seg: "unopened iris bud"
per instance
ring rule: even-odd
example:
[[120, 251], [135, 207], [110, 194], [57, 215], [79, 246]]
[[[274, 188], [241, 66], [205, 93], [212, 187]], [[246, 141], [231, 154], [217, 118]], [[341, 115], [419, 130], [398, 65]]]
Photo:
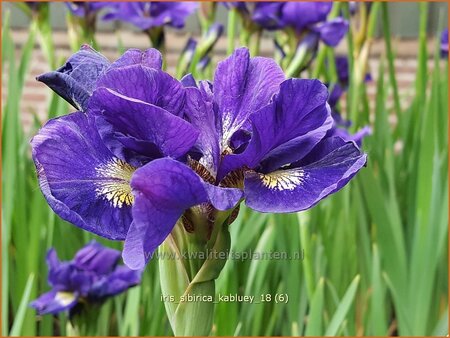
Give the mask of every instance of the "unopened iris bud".
[[203, 71], [207, 68], [211, 61], [211, 57], [207, 55], [201, 59], [197, 65], [197, 69], [201, 71]]
[[216, 24], [211, 25], [207, 32], [206, 33], [199, 46], [200, 52], [201, 57], [203, 57], [209, 53], [217, 42], [223, 33], [223, 29], [224, 29], [223, 25], [218, 23], [214, 23]]
[[289, 76], [295, 76], [308, 67], [309, 65], [316, 56], [319, 44], [320, 34], [316, 32], [309, 32], [303, 38], [298, 45], [294, 56], [286, 71]]

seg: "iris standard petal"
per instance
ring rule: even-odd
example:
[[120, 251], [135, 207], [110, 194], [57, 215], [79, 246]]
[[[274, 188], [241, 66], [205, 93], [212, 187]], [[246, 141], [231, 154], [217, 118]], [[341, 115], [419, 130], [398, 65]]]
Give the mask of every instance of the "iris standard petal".
[[93, 301], [101, 301], [108, 297], [111, 297], [115, 295], [119, 294], [136, 285], [138, 285], [141, 281], [142, 270], [132, 270], [126, 266], [119, 266], [110, 274], [102, 278], [95, 283], [92, 287], [88, 295], [88, 298]]
[[332, 7], [332, 2], [287, 2], [282, 9], [282, 20], [285, 24], [293, 27], [300, 31], [308, 27], [309, 26], [325, 20]]
[[248, 49], [244, 48], [239, 48], [231, 56], [218, 64], [214, 77], [214, 100], [218, 107], [219, 117], [221, 119], [222, 147], [226, 146], [233, 133], [245, 125], [250, 115], [269, 103], [272, 96], [278, 91], [280, 83], [284, 80], [284, 74], [280, 67], [272, 59], [260, 57], [250, 58]]
[[183, 163], [167, 158], [153, 161], [138, 169], [133, 176], [132, 185], [136, 198], [133, 208], [133, 223], [127, 236], [124, 247], [123, 256], [124, 261], [131, 269], [139, 269], [145, 266], [154, 251], [166, 238], [170, 233], [178, 220], [188, 208], [199, 204], [209, 202], [219, 210], [227, 209], [233, 207], [243, 195], [239, 189], [227, 189], [208, 185], [190, 168]]
[[183, 28], [185, 24], [186, 20], [189, 15], [193, 14], [198, 7], [198, 4], [195, 2], [191, 2], [188, 1], [184, 2], [152, 2], [151, 12], [155, 18], [155, 24], [160, 26], [166, 24], [176, 28]]
[[47, 251], [46, 259], [48, 270], [48, 283], [56, 290], [66, 290], [71, 283], [71, 279], [74, 269], [72, 265], [66, 262], [60, 262], [56, 252], [53, 248]]
[[199, 136], [196, 143], [195, 148], [200, 154], [198, 161], [210, 171], [214, 176], [216, 173], [220, 156], [220, 148], [215, 116], [213, 110], [213, 103], [205, 98], [197, 88], [191, 87], [186, 89], [186, 94], [185, 117], [192, 125], [196, 127], [199, 132]]
[[176, 28], [182, 28], [188, 16], [194, 12], [197, 7], [196, 2], [126, 2], [122, 3], [118, 3], [113, 10], [104, 17], [104, 19], [109, 20], [113, 19], [128, 22], [143, 30], [144, 30], [165, 25], [169, 25]]
[[128, 49], [119, 59], [112, 63], [108, 70], [134, 65], [140, 65], [156, 69], [162, 69], [162, 55], [158, 50], [153, 48], [149, 48], [148, 50], [142, 51], [138, 49]]
[[92, 241], [78, 251], [74, 259], [74, 265], [79, 269], [85, 270], [92, 271], [98, 274], [105, 274], [109, 273], [113, 270], [121, 256], [120, 251], [103, 246], [95, 241]]
[[309, 209], [324, 198], [340, 189], [365, 165], [367, 156], [361, 152], [354, 142], [346, 142], [339, 138], [326, 138], [313, 149], [310, 154], [295, 167], [288, 169], [283, 169], [265, 174], [254, 172], [247, 172], [244, 181], [244, 188], [246, 203], [250, 208], [262, 212], [294, 212]]
[[83, 113], [77, 112], [49, 121], [32, 140], [32, 154], [37, 170], [41, 190], [53, 211], [65, 220], [83, 229], [110, 239], [124, 239], [131, 221], [131, 205], [134, 200], [129, 183], [135, 168], [116, 157], [106, 147], [102, 141], [94, 123], [94, 118]]
[[58, 292], [53, 290], [43, 294], [37, 299], [30, 303], [30, 306], [36, 309], [39, 315], [51, 314], [55, 314], [70, 309], [76, 305], [78, 301], [76, 294], [69, 292]]
[[50, 249], [47, 254], [48, 276], [48, 282], [56, 292], [66, 292], [69, 290], [79, 295], [85, 295], [95, 277], [94, 271], [85, 271], [79, 270], [72, 262], [63, 261], [65, 262], [60, 262], [54, 249]]
[[110, 89], [100, 88], [95, 91], [91, 101], [90, 108], [95, 116], [97, 127], [102, 138], [107, 147], [112, 150], [115, 155], [133, 165], [141, 165], [153, 159], [167, 156], [178, 158], [186, 154], [195, 143], [199, 135], [199, 131], [192, 125], [180, 117], [176, 116], [161, 108], [151, 104], [122, 95]]
[[146, 102], [162, 108], [175, 115], [181, 116], [185, 100], [185, 91], [181, 83], [166, 73], [160, 70], [147, 67], [140, 65], [133, 65], [114, 69], [109, 71], [98, 80], [97, 88], [103, 87], [114, 91], [128, 97]]
[[319, 24], [313, 29], [318, 32], [322, 41], [326, 44], [332, 47], [336, 47], [348, 31], [349, 27], [348, 21], [342, 18], [335, 18], [333, 20]]
[[37, 77], [38, 81], [43, 82], [77, 109], [82, 110], [86, 109], [90, 97], [95, 87], [97, 80], [100, 76], [108, 67], [110, 63], [105, 57], [87, 45], [83, 45], [79, 51], [71, 56], [62, 67], [54, 71], [43, 74]]
[[[272, 159], [277, 162], [271, 163], [267, 161], [269, 165], [278, 167], [295, 161], [307, 154], [331, 126], [330, 110], [326, 102], [328, 94], [327, 88], [318, 80], [295, 79], [288, 79], [281, 84], [279, 94], [275, 96], [272, 103], [249, 117], [252, 124], [252, 139], [243, 153], [227, 155], [223, 160], [218, 175], [219, 180], [232, 170], [245, 166], [253, 169], [265, 159]], [[309, 134], [316, 141], [312, 142], [306, 135]]]
[[256, 2], [253, 12], [252, 19], [257, 23], [264, 28], [268, 30], [273, 30], [282, 28], [285, 26], [285, 22], [282, 19], [282, 9], [284, 4], [281, 2]]

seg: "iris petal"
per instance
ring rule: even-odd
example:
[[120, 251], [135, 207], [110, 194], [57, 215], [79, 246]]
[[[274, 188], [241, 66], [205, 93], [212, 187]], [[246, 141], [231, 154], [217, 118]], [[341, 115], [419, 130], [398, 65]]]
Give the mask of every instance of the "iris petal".
[[210, 202], [220, 210], [228, 209], [234, 206], [242, 196], [242, 192], [237, 189], [228, 189], [207, 185], [190, 167], [171, 159], [166, 158], [153, 161], [138, 169], [132, 178], [132, 186], [136, 196], [136, 200], [133, 209], [133, 222], [125, 242], [123, 256], [125, 262], [131, 269], [141, 269], [150, 258], [155, 249], [160, 245], [171, 232], [177, 221], [188, 208], [203, 203]]
[[119, 68], [127, 66], [136, 65], [140, 65], [156, 69], [162, 69], [162, 55], [158, 50], [153, 48], [149, 48], [148, 50], [142, 51], [138, 49], [128, 49], [119, 59], [112, 63], [108, 70], [108, 71], [115, 68]]
[[351, 178], [365, 165], [367, 156], [361, 152], [354, 142], [347, 142], [337, 137], [324, 139], [311, 151], [311, 155], [307, 156], [290, 169], [280, 170], [265, 174], [254, 172], [248, 172], [245, 177], [244, 186], [246, 203], [250, 208], [262, 212], [295, 212], [310, 208], [329, 195], [339, 190], [348, 183]]
[[[272, 103], [250, 116], [253, 133], [249, 144], [243, 153], [228, 155], [223, 159], [218, 176], [219, 180], [232, 170], [245, 166], [253, 168], [259, 165], [261, 161], [267, 159], [267, 164], [272, 170], [274, 165], [279, 166], [299, 160], [303, 156], [325, 135], [326, 130], [331, 127], [331, 120], [329, 108], [326, 102], [328, 94], [326, 87], [319, 80], [288, 79], [281, 84], [279, 94], [275, 96]], [[274, 163], [269, 163], [271, 158]]]
[[116, 295], [140, 283], [141, 280], [142, 270], [132, 270], [125, 266], [119, 266], [110, 274], [106, 277], [102, 278], [93, 285], [90, 291], [88, 296], [90, 300], [102, 300], [108, 297]]
[[105, 144], [117, 156], [134, 165], [141, 165], [153, 159], [165, 156], [176, 158], [184, 155], [196, 142], [199, 132], [193, 125], [181, 118], [170, 113], [163, 109], [151, 104], [125, 96], [106, 88], [100, 88], [95, 91], [91, 101], [91, 108], [94, 112], [98, 129]]
[[81, 228], [110, 239], [124, 239], [131, 221], [131, 206], [133, 199], [129, 182], [135, 168], [114, 156], [104, 145], [94, 123], [94, 118], [80, 112], [76, 112], [60, 118], [49, 121], [31, 141], [33, 159], [36, 165], [40, 187], [51, 208], [62, 218]]
[[46, 260], [48, 268], [49, 273], [48, 274], [48, 283], [57, 290], [65, 290], [70, 283], [71, 278], [73, 271], [73, 266], [68, 263], [59, 261], [56, 251], [54, 249], [50, 249], [47, 253]]
[[85, 270], [92, 271], [99, 274], [106, 274], [112, 271], [118, 262], [120, 258], [120, 252], [117, 250], [115, 250], [104, 246], [94, 241], [92, 241], [78, 251], [74, 259], [74, 263], [77, 268]]
[[185, 112], [187, 120], [199, 130], [199, 136], [196, 145], [197, 150], [203, 155], [198, 161], [214, 174], [216, 173], [220, 155], [220, 149], [215, 117], [213, 111], [213, 103], [208, 100], [207, 101], [198, 88], [187, 88]]
[[185, 93], [184, 88], [181, 83], [163, 71], [138, 64], [110, 70], [98, 80], [97, 88], [104, 87], [127, 97], [139, 100], [157, 106], [166, 110], [175, 115], [182, 116], [185, 99]]
[[336, 47], [348, 31], [349, 27], [348, 21], [342, 18], [336, 18], [318, 25], [314, 30], [320, 33], [320, 37], [323, 42], [328, 45], [332, 47]]
[[281, 2], [256, 2], [252, 17], [254, 21], [266, 29], [271, 30], [279, 29], [284, 27], [285, 23], [281, 17], [282, 9], [284, 4]]
[[278, 91], [280, 83], [284, 80], [284, 74], [280, 67], [272, 59], [260, 57], [250, 58], [248, 49], [244, 48], [239, 48], [230, 57], [218, 64], [214, 79], [214, 100], [217, 105], [221, 121], [222, 145], [226, 146], [232, 135], [239, 129], [245, 125], [250, 115], [269, 103], [272, 96]]
[[288, 2], [283, 6], [282, 13], [282, 18], [284, 23], [295, 28], [300, 31], [306, 28], [310, 25], [326, 20], [326, 18], [332, 7], [332, 2]]
[[147, 30], [153, 27], [157, 27], [165, 25], [169, 25], [176, 28], [182, 28], [184, 25], [187, 17], [194, 12], [197, 7], [196, 2], [124, 2], [122, 3], [117, 3], [108, 14], [104, 16], [104, 19], [109, 20], [115, 19], [128, 22], [143, 30]]
[[37, 80], [43, 82], [77, 109], [83, 110], [86, 109], [89, 99], [94, 89], [98, 79], [108, 67], [110, 63], [105, 57], [87, 45], [83, 45], [79, 51], [71, 56], [62, 67], [54, 71], [43, 74], [37, 77]]
[[75, 294], [68, 292], [57, 292], [53, 290], [43, 294], [38, 298], [31, 303], [30, 306], [36, 309], [39, 315], [51, 314], [55, 314], [73, 308], [77, 303], [77, 298]]

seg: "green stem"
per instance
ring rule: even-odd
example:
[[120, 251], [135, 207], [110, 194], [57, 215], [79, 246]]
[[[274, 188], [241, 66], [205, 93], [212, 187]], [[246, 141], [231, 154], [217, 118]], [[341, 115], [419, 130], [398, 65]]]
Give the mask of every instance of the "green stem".
[[235, 37], [236, 33], [237, 15], [237, 11], [235, 8], [231, 8], [228, 12], [228, 17], [227, 38], [227, 53], [228, 55], [232, 54], [235, 48]]
[[321, 45], [319, 48], [319, 52], [315, 63], [316, 67], [314, 69], [312, 76], [312, 78], [319, 78], [322, 71], [323, 66], [328, 47], [324, 45]]
[[[324, 62], [326, 55], [328, 46], [321, 45], [319, 49], [319, 52], [315, 63], [315, 67], [313, 72], [312, 75], [313, 78], [319, 78], [320, 75], [322, 71]], [[341, 5], [338, 1], [333, 4], [333, 8], [329, 16], [330, 19], [334, 18], [338, 16], [340, 11]]]
[[300, 231], [300, 240], [301, 246], [305, 253], [305, 259], [302, 261], [305, 279], [306, 285], [307, 295], [310, 303], [314, 294], [314, 275], [312, 265], [310, 259], [311, 259], [310, 252], [310, 248], [309, 244], [310, 242], [310, 238], [308, 232], [308, 228], [309, 216], [306, 212], [302, 212], [297, 214]]
[[260, 49], [260, 45], [262, 33], [262, 29], [258, 29], [256, 32], [255, 36], [254, 34], [254, 39], [251, 40], [250, 51], [251, 56], [255, 56], [259, 55]]
[[[202, 227], [210, 224], [204, 220], [198, 219], [194, 226], [195, 231], [189, 234], [185, 229], [181, 218], [171, 234], [159, 248], [159, 265], [162, 297], [171, 326], [176, 336], [204, 336], [209, 335], [213, 322], [215, 302], [215, 282], [226, 262], [226, 254], [230, 247], [230, 235], [228, 229], [228, 218], [224, 219], [218, 215], [213, 230], [213, 246], [208, 246], [208, 239], [203, 236]], [[189, 214], [190, 220], [196, 220], [195, 214]], [[202, 295], [201, 299], [194, 298]]]
[[389, 79], [393, 90], [394, 102], [396, 114], [398, 114], [401, 112], [401, 108], [400, 99], [397, 82], [395, 75], [395, 67], [394, 63], [395, 57], [392, 49], [390, 28], [388, 8], [388, 3], [381, 3], [382, 9], [383, 29], [387, 55], [388, 63], [389, 75]]
[[361, 96], [364, 95], [365, 87], [364, 82], [370, 50], [377, 21], [379, 6], [382, 4], [378, 2], [374, 2], [370, 13], [367, 30], [367, 34], [364, 40], [365, 41], [360, 50], [354, 51], [359, 54], [353, 55], [353, 63], [352, 74], [350, 78], [349, 103], [350, 101], [349, 110], [350, 119], [354, 122], [351, 128], [354, 133], [360, 125], [359, 106], [361, 102]]
[[287, 78], [295, 77], [298, 75], [301, 65], [303, 65], [308, 55], [308, 51], [306, 47], [295, 53], [293, 58], [286, 70], [285, 73]]

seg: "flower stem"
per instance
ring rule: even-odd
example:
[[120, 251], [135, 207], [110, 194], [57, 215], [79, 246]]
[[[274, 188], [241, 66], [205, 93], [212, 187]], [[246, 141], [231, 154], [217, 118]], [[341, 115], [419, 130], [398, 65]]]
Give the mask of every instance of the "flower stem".
[[258, 29], [255, 34], [254, 37], [255, 38], [251, 40], [250, 48], [250, 52], [251, 56], [256, 56], [259, 54], [260, 50], [260, 45], [262, 33], [262, 29]]
[[159, 248], [159, 266], [162, 295], [161, 299], [164, 303], [169, 320], [175, 336], [204, 336], [209, 335], [212, 327], [215, 302], [215, 282], [226, 262], [226, 253], [230, 247], [230, 237], [227, 226], [227, 220], [215, 224], [214, 229], [219, 226], [219, 232], [213, 230], [214, 235], [211, 239], [214, 243], [212, 247], [208, 247], [209, 242], [196, 233], [188, 233], [184, 227], [181, 219], [171, 234]]
[[230, 55], [234, 51], [235, 47], [236, 23], [237, 25], [237, 11], [235, 8], [231, 8], [228, 12], [228, 17], [227, 38], [227, 54]]
[[396, 114], [398, 114], [401, 112], [401, 108], [400, 99], [397, 82], [395, 76], [395, 70], [394, 61], [395, 57], [393, 53], [391, 42], [390, 26], [389, 22], [388, 3], [381, 3], [382, 9], [383, 29], [385, 40], [389, 72], [389, 79], [391, 83], [394, 98], [394, 102]]

